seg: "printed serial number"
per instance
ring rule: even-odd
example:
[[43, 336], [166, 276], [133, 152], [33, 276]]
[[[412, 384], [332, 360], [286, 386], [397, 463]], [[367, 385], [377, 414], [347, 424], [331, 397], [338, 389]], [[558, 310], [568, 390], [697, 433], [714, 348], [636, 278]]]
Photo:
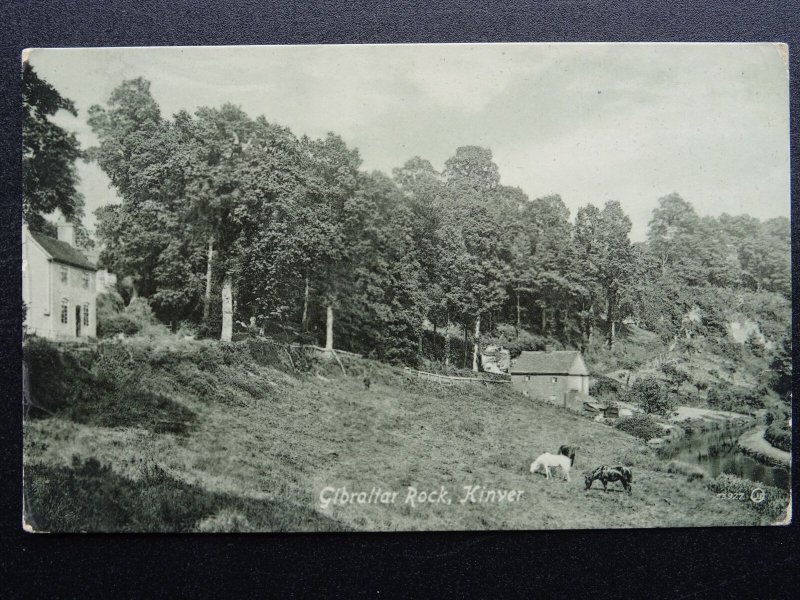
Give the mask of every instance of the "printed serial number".
[[716, 494], [716, 499], [732, 500], [736, 500], [743, 501], [749, 498], [747, 496], [744, 492], [720, 492]]

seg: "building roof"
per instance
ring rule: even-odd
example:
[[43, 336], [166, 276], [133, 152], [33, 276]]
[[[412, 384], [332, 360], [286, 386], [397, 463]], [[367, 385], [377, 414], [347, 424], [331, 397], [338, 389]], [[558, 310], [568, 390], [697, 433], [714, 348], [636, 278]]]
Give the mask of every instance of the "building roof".
[[510, 368], [510, 374], [573, 375], [588, 375], [587, 369], [580, 352], [576, 351], [523, 351]]
[[66, 264], [87, 270], [96, 271], [97, 267], [92, 263], [79, 251], [67, 243], [39, 233], [30, 232], [31, 237], [37, 242], [54, 261]]

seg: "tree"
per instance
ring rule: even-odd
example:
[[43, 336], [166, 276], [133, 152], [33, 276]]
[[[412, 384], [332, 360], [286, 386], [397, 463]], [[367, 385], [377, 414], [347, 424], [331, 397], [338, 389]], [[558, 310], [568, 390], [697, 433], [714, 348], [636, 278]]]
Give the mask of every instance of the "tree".
[[634, 256], [629, 237], [631, 226], [630, 220], [616, 201], [608, 201], [601, 212], [591, 205], [579, 212], [578, 221], [576, 225], [576, 241], [586, 264], [582, 269], [584, 282], [583, 287], [588, 293], [592, 310], [598, 292], [602, 291], [605, 306], [606, 320], [606, 342], [609, 347], [613, 346], [615, 335], [615, 322], [622, 317], [620, 309], [620, 301], [624, 288], [631, 279], [633, 272]]
[[477, 372], [481, 330], [481, 316], [500, 307], [506, 297], [506, 285], [507, 265], [502, 258], [502, 245], [499, 234], [503, 205], [496, 192], [499, 185], [499, 170], [493, 162], [490, 150], [473, 146], [459, 147], [455, 155], [446, 161], [444, 175], [447, 185], [446, 198], [441, 207], [442, 233], [450, 239], [450, 246], [464, 249], [461, 260], [466, 259], [467, 269], [460, 282], [452, 281], [454, 296], [460, 304], [462, 322], [466, 330], [468, 321], [474, 319], [473, 370]]
[[105, 245], [99, 261], [123, 279], [129, 277], [134, 288], [133, 295], [147, 297], [159, 317], [173, 323], [186, 318], [195, 318], [201, 306], [204, 283], [205, 249], [204, 240], [197, 238], [187, 208], [186, 192], [191, 154], [187, 141], [191, 136], [191, 117], [185, 113], [178, 114], [173, 122], [162, 118], [157, 104], [150, 94], [148, 82], [140, 78], [124, 82], [113, 91], [105, 107], [90, 107], [88, 121], [98, 139], [98, 146], [89, 150], [89, 154], [109, 177], [123, 201], [118, 205], [107, 205], [97, 211], [97, 233]]
[[662, 273], [668, 268], [680, 263], [689, 257], [683, 251], [686, 238], [694, 234], [699, 220], [694, 208], [677, 193], [673, 193], [658, 199], [659, 205], [653, 212], [648, 231], [648, 241], [652, 253], [659, 258], [660, 266]]
[[313, 252], [314, 260], [309, 269], [307, 276], [314, 280], [326, 313], [326, 348], [333, 349], [334, 315], [341, 299], [345, 296], [349, 279], [348, 260], [352, 256], [345, 233], [347, 214], [359, 185], [359, 169], [362, 162], [357, 149], [349, 149], [340, 136], [330, 133], [322, 140], [303, 139], [302, 143], [309, 160], [308, 201], [313, 219], [304, 232], [318, 242]]
[[69, 221], [76, 225], [85, 237], [85, 230], [80, 226], [84, 208], [84, 199], [77, 189], [79, 179], [74, 162], [83, 157], [76, 135], [53, 123], [50, 118], [62, 109], [77, 117], [77, 111], [72, 101], [64, 97], [51, 85], [39, 77], [27, 61], [23, 68], [22, 84], [23, 120], [23, 218], [32, 230], [50, 233], [45, 217], [57, 210]]
[[654, 378], [648, 377], [643, 377], [635, 381], [628, 392], [631, 402], [636, 403], [647, 414], [653, 414], [668, 415], [673, 409], [675, 405], [675, 400], [669, 393], [661, 382]]

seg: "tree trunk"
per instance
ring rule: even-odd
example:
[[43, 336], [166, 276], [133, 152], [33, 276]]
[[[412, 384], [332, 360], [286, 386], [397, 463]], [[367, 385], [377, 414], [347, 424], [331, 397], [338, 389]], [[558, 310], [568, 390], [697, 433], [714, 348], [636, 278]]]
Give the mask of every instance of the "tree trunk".
[[334, 315], [332, 305], [329, 304], [327, 307], [326, 326], [326, 341], [325, 350], [329, 352], [333, 351], [333, 321]]
[[519, 339], [521, 326], [521, 316], [520, 301], [520, 297], [519, 290], [516, 290], [516, 338]]
[[465, 320], [464, 327], [464, 354], [463, 367], [461, 368], [467, 369], [468, 353], [469, 349], [468, 348], [468, 326]]
[[431, 348], [431, 356], [434, 361], [435, 359], [436, 344], [437, 330], [437, 326], [435, 318], [433, 321], [433, 336]]
[[541, 334], [544, 335], [546, 334], [547, 320], [547, 309], [545, 304], [541, 308]]
[[607, 336], [607, 344], [609, 348], [613, 347], [615, 335], [614, 313], [615, 311], [615, 294], [611, 291], [608, 295], [606, 322]]
[[304, 300], [302, 316], [301, 321], [301, 331], [306, 333], [308, 322], [308, 312], [309, 290], [309, 279], [308, 274], [306, 274], [305, 281]]
[[475, 331], [475, 335], [473, 349], [473, 362], [472, 369], [474, 372], [478, 372], [478, 362], [479, 346], [480, 326], [480, 322], [481, 318], [479, 313], [476, 318]]
[[449, 306], [446, 310], [446, 319], [445, 342], [444, 354], [445, 358], [445, 365], [448, 366], [450, 365], [450, 356], [451, 348], [450, 333], [450, 329]]
[[222, 324], [221, 341], [232, 341], [233, 310], [233, 304], [232, 283], [229, 275], [225, 274], [222, 287]]
[[207, 264], [206, 281], [206, 285], [204, 301], [203, 322], [207, 323], [209, 318], [211, 302], [212, 271], [213, 255], [213, 236], [210, 235], [208, 245]]

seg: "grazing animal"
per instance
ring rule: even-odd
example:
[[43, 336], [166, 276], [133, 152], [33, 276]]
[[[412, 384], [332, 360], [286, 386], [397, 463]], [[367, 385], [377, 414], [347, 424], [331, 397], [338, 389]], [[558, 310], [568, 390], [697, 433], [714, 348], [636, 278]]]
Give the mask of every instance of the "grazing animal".
[[607, 486], [608, 482], [620, 481], [627, 493], [632, 493], [632, 472], [628, 467], [622, 466], [611, 466], [602, 465], [590, 473], [585, 475], [585, 480], [586, 490], [590, 489], [593, 481], [600, 480], [603, 485], [604, 491], [607, 492]]
[[369, 390], [370, 388], [371, 382], [369, 377], [364, 377], [363, 382], [365, 389]]
[[560, 454], [556, 455], [546, 452], [539, 456], [531, 465], [530, 472], [534, 473], [538, 471], [540, 467], [543, 467], [547, 479], [551, 478], [550, 469], [551, 468], [561, 467], [565, 480], [570, 481], [569, 471], [570, 472], [571, 465], [569, 457]]
[[565, 445], [561, 445], [559, 448], [558, 453], [562, 455], [570, 458], [570, 462], [571, 466], [574, 466], [576, 450], [578, 448], [574, 446]]

